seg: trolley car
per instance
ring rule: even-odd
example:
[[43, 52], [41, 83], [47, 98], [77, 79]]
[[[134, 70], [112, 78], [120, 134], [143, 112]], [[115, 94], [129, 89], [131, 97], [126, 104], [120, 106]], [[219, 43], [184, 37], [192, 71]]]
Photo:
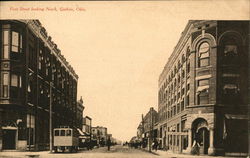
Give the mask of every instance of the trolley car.
[[78, 135], [79, 137], [77, 130], [73, 128], [71, 128], [67, 126], [62, 126], [59, 128], [55, 128], [54, 131], [54, 151], [57, 152], [61, 151], [62, 152], [68, 151], [69, 152], [77, 152], [79, 143]]

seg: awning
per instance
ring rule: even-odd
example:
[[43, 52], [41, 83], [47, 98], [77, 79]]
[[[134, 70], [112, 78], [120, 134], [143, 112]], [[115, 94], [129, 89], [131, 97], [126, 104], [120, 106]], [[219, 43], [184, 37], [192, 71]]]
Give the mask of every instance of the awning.
[[243, 120], [248, 119], [248, 116], [246, 115], [241, 115], [229, 114], [225, 114], [225, 117], [228, 119], [245, 119]]
[[235, 45], [226, 45], [224, 50], [224, 54], [232, 53], [237, 54], [237, 46]]
[[86, 139], [90, 138], [90, 135], [83, 135], [79, 136], [79, 138]]
[[237, 89], [238, 88], [237, 85], [233, 84], [227, 84], [225, 85], [224, 85], [223, 89]]
[[81, 136], [85, 135], [82, 131], [81, 129], [77, 128], [77, 130]]
[[205, 90], [208, 90], [209, 89], [209, 85], [204, 85], [206, 86], [199, 86], [197, 89], [197, 93], [201, 92]]
[[239, 77], [240, 75], [239, 74], [231, 73], [223, 73], [222, 76], [225, 77]]
[[209, 75], [206, 75], [198, 76], [194, 79], [196, 80], [207, 79], [212, 77], [210, 73]]

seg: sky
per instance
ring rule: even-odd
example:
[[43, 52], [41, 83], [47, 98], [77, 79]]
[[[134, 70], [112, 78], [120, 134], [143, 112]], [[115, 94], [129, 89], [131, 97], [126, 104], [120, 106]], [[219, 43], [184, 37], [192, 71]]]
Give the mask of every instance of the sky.
[[[108, 128], [108, 133], [110, 133], [116, 138], [125, 141], [136, 135], [136, 130], [141, 120], [141, 115], [147, 113], [150, 107], [154, 107], [157, 111], [158, 99], [158, 79], [161, 72], [179, 39], [189, 19], [197, 20], [206, 19], [249, 19], [249, 1], [245, 0], [233, 1], [226, 1], [222, 0], [214, 1], [186, 1], [182, 0], [178, 1], [172, 1], [125, 1], [117, 2], [113, 1], [107, 2], [103, 1], [85, 2], [23, 2], [19, 3], [13, 2], [0, 2], [0, 18], [9, 19], [39, 19], [42, 24], [57, 45], [61, 52], [79, 76], [78, 85], [78, 99], [82, 96], [85, 108], [83, 115], [91, 117], [93, 126], [104, 126]], [[20, 7], [27, 8], [44, 8], [44, 11], [22, 11]], [[63, 8], [64, 10], [71, 8], [76, 11], [59, 11]], [[49, 11], [49, 9], [56, 7], [57, 11]], [[80, 7], [82, 11], [75, 9]], [[12, 9], [17, 7], [19, 10]]]

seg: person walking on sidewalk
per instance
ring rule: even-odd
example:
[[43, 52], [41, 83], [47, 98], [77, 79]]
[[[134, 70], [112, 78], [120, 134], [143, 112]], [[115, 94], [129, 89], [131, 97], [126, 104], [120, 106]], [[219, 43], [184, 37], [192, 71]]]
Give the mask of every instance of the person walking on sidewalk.
[[156, 152], [159, 144], [156, 138], [153, 144], [155, 144], [153, 146], [153, 150], [154, 148]]
[[193, 143], [192, 149], [191, 153], [195, 155], [195, 154], [198, 155], [200, 154], [200, 146], [199, 142], [195, 139]]
[[107, 140], [108, 151], [110, 151], [111, 141], [109, 136]]

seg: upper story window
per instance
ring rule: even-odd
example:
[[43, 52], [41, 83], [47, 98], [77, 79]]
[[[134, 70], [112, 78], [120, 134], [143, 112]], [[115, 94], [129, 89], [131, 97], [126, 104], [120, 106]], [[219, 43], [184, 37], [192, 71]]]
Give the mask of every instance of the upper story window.
[[190, 71], [190, 60], [188, 60], [187, 62], [187, 66], [186, 69], [188, 75]]
[[204, 80], [200, 80], [198, 81], [197, 96], [198, 100], [198, 104], [208, 104], [209, 102], [209, 95], [208, 91], [209, 87], [209, 79], [202, 79]]
[[18, 76], [16, 74], [12, 74], [11, 77], [11, 86], [14, 87], [18, 87]]
[[184, 64], [186, 59], [185, 60], [185, 55], [183, 53], [182, 58], [182, 64]]
[[10, 96], [13, 98], [18, 98], [19, 96], [19, 88], [21, 88], [22, 84], [21, 76], [16, 74], [11, 74], [11, 83], [10, 92]]
[[3, 33], [3, 59], [9, 59], [9, 31], [8, 30], [4, 30]]
[[20, 52], [20, 51], [22, 48], [22, 37], [18, 32], [12, 31], [12, 44], [11, 48], [12, 52]]
[[201, 67], [207, 66], [209, 65], [209, 61], [210, 53], [209, 55], [210, 48], [209, 44], [207, 42], [203, 42], [199, 47], [198, 52], [198, 66]]
[[238, 64], [239, 62], [238, 54], [238, 50], [237, 45], [229, 44], [228, 44], [224, 46], [224, 53], [223, 51], [224, 55], [224, 62], [222, 63], [226, 64], [230, 64], [230, 65], [234, 64]]

